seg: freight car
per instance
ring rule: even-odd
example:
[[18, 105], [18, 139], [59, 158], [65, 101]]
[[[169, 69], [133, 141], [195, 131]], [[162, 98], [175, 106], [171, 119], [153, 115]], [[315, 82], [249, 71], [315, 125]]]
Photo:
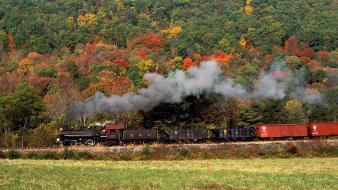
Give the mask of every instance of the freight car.
[[162, 130], [148, 129], [128, 130], [121, 124], [106, 125], [102, 128], [95, 129], [67, 130], [61, 132], [58, 144], [67, 145], [86, 145], [103, 144], [108, 145], [130, 143], [138, 143], [161, 142], [166, 143], [189, 142], [203, 142], [208, 140], [215, 141], [231, 141], [246, 140], [269, 139], [292, 138], [321, 138], [331, 136], [338, 136], [338, 122], [318, 122], [314, 123], [288, 124], [257, 124], [255, 128], [235, 128], [217, 129], [197, 128], [174, 128]]
[[256, 133], [255, 128], [226, 128], [224, 129], [215, 129], [211, 130], [213, 134], [213, 140], [218, 141], [230, 141], [247, 140], [254, 140], [252, 139], [256, 138]]
[[338, 136], [338, 122], [317, 122], [315, 123], [310, 123], [309, 126], [309, 136], [314, 137], [323, 137], [334, 136]]
[[208, 139], [208, 129], [204, 128], [175, 128], [171, 129], [168, 129], [163, 131], [162, 134], [162, 140], [166, 142], [196, 142], [203, 141], [207, 139]]
[[291, 137], [295, 138], [300, 137], [304, 137], [308, 136], [308, 125], [305, 123], [301, 124], [262, 124], [256, 125], [256, 136], [261, 139], [272, 138], [282, 138]]

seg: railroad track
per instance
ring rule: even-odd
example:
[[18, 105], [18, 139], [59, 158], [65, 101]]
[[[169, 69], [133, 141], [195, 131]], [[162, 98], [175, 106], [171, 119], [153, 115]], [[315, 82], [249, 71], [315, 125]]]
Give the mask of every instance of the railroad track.
[[[297, 140], [283, 140], [251, 141], [229, 142], [222, 142], [200, 143], [187, 143], [167, 144], [159, 143], [149, 144], [147, 146], [154, 147], [164, 146], [169, 147], [194, 147], [199, 148], [219, 146], [226, 145], [260, 145], [281, 144], [285, 144], [292, 143], [296, 144], [307, 143], [319, 143], [317, 144], [323, 143], [338, 146], [338, 139], [299, 139]], [[36, 148], [17, 148], [11, 149], [7, 148], [3, 149], [0, 148], [0, 151], [8, 151], [12, 150], [25, 151], [54, 151], [58, 152], [66, 149], [70, 150], [85, 151], [95, 151], [117, 149], [132, 148], [141, 149], [148, 144], [126, 144], [125, 145], [105, 146], [100, 145], [90, 146], [74, 146], [58, 147]]]

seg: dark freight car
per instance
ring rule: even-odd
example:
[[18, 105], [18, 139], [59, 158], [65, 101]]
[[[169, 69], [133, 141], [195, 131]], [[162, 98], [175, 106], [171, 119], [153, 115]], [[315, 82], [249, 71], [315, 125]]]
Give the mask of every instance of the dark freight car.
[[213, 132], [215, 141], [216, 140], [227, 140], [225, 141], [232, 140], [247, 140], [254, 139], [255, 137], [255, 128], [229, 128], [225, 129], [214, 129]]
[[194, 142], [205, 140], [208, 138], [208, 129], [204, 128], [172, 128], [174, 129], [169, 129], [164, 131], [165, 135], [164, 134], [164, 139], [170, 141], [196, 141]]
[[315, 136], [313, 137], [320, 136], [338, 136], [338, 122], [320, 122], [316, 123], [310, 123], [309, 126], [309, 132], [310, 136]]
[[93, 145], [98, 142], [100, 141], [100, 133], [98, 130], [94, 129], [83, 129], [81, 130], [65, 130], [61, 131], [60, 138], [61, 143], [65, 145], [77, 145], [82, 144], [89, 145]]
[[274, 138], [293, 137], [303, 137], [308, 136], [307, 124], [305, 123], [303, 124], [260, 124], [256, 125], [256, 133], [257, 137], [262, 138]]
[[158, 134], [156, 129], [146, 129], [142, 130], [127, 130], [123, 131], [123, 136], [122, 140], [127, 142], [129, 141], [138, 142], [136, 141], [143, 142], [153, 142], [158, 140]]

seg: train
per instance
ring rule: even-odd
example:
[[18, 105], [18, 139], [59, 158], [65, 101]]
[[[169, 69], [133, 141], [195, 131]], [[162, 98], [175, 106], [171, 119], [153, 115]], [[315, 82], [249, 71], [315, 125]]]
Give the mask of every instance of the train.
[[175, 127], [168, 129], [127, 129], [124, 124], [108, 124], [98, 128], [92, 128], [72, 130], [62, 130], [56, 144], [65, 146], [72, 145], [98, 145], [98, 144], [110, 146], [132, 143], [185, 143], [208, 142], [212, 141], [216, 142], [239, 141], [272, 140], [284, 139], [321, 138], [333, 137], [338, 136], [338, 122], [314, 122], [312, 123], [280, 124], [256, 124], [255, 127], [241, 128], [218, 128], [214, 129], [202, 128], [189, 128]]

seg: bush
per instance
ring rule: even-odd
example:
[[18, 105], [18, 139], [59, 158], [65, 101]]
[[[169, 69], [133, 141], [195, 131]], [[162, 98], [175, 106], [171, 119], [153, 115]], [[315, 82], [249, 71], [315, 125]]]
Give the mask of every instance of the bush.
[[76, 158], [75, 152], [71, 150], [65, 149], [64, 148], [63, 154], [62, 152], [61, 158], [66, 159], [72, 159]]
[[6, 158], [6, 154], [2, 151], [0, 151], [0, 160], [2, 158]]
[[46, 152], [42, 154], [42, 158], [44, 159], [51, 160], [57, 159], [57, 156], [55, 152]]
[[19, 140], [19, 135], [14, 133], [6, 133], [2, 135], [0, 140], [1, 140], [0, 146], [7, 148], [13, 148], [18, 147], [16, 146], [20, 143], [18, 143], [20, 139]]
[[286, 151], [286, 153], [293, 155], [298, 153], [298, 147], [296, 145], [292, 144], [293, 145], [290, 145]]
[[86, 152], [79, 152], [77, 158], [80, 159], [90, 159], [92, 157], [90, 153]]
[[147, 159], [149, 159], [151, 156], [151, 147], [150, 149], [149, 145], [147, 145], [142, 149], [141, 153], [141, 157]]
[[323, 154], [335, 155], [336, 157], [338, 154], [338, 147], [326, 145], [327, 146], [322, 146], [319, 148], [319, 152]]
[[42, 124], [38, 127], [30, 131], [28, 138], [28, 146], [31, 147], [49, 147], [53, 145], [55, 143], [56, 139], [59, 135], [59, 129], [56, 122], [52, 122], [47, 124]]
[[187, 157], [189, 154], [189, 150], [188, 150], [184, 148], [183, 148], [179, 150], [179, 156], [182, 157]]
[[27, 158], [30, 159], [41, 159], [41, 155], [39, 153], [35, 152], [30, 152], [27, 154]]
[[19, 159], [21, 157], [21, 153], [15, 150], [11, 150], [7, 153], [7, 157], [10, 159]]

